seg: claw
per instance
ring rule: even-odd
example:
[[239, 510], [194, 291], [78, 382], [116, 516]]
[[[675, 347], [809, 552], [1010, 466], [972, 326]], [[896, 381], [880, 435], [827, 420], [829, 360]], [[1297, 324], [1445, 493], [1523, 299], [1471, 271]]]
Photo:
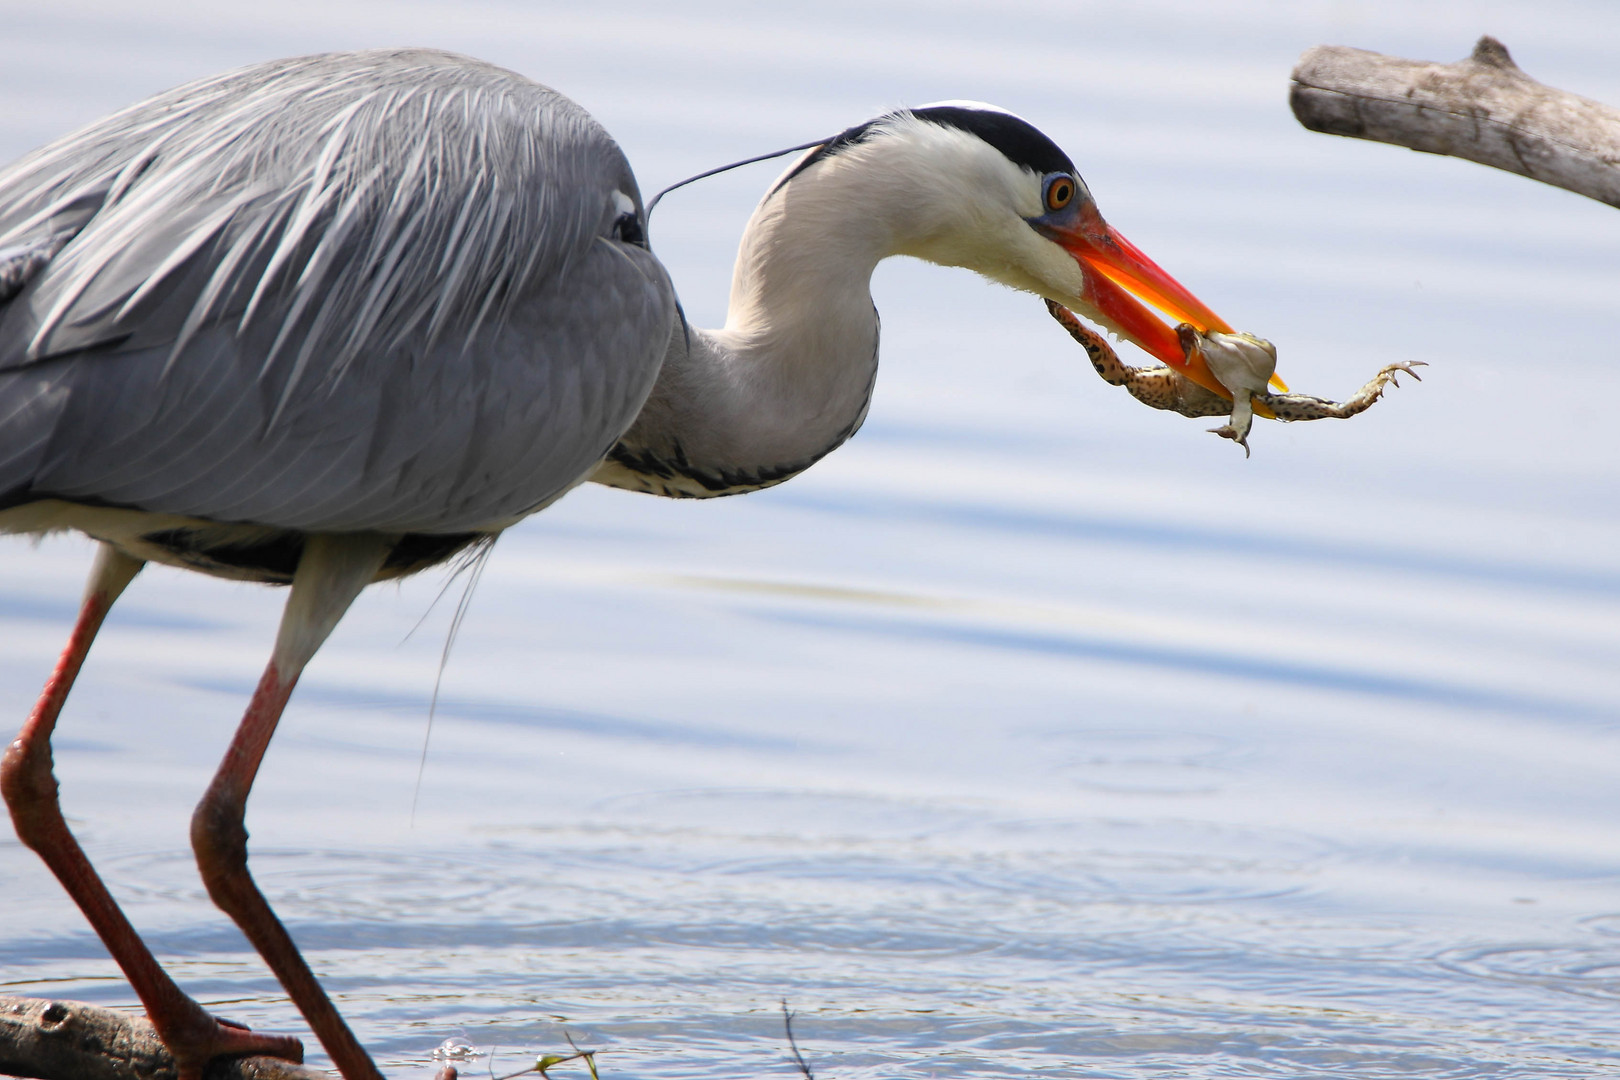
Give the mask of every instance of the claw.
[[1410, 361], [1406, 362], [1398, 362], [1387, 365], [1379, 372], [1380, 376], [1387, 377], [1392, 384], [1399, 387], [1400, 385], [1396, 376], [1396, 372], [1402, 372], [1410, 375], [1415, 381], [1422, 381], [1421, 377], [1413, 368], [1417, 366], [1429, 366], [1423, 361]]

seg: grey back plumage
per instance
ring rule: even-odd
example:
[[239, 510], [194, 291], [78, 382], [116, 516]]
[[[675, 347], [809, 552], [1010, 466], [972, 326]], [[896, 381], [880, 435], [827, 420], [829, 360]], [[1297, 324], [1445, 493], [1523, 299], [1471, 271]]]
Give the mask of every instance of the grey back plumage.
[[655, 378], [675, 316], [673, 294], [661, 266], [617, 227], [641, 206], [634, 179], [617, 146], [584, 111], [556, 92], [477, 61], [425, 50], [323, 55], [267, 64], [196, 82], [125, 110], [42, 149], [0, 174], [0, 509], [43, 496], [300, 529], [451, 532], [495, 526], [544, 505], [581, 479], [635, 417]]

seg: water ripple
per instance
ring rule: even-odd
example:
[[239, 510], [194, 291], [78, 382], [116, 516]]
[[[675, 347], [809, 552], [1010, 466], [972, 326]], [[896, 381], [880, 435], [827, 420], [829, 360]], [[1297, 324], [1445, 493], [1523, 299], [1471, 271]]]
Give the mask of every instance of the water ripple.
[[1402, 676], [1174, 645], [1152, 645], [1084, 635], [933, 621], [778, 610], [752, 610], [757, 619], [838, 632], [921, 641], [935, 641], [1032, 654], [1127, 664], [1174, 671], [1397, 699], [1411, 703], [1463, 710], [1476, 709], [1529, 717], [1613, 722], [1614, 708], [1542, 696], [1493, 690], [1474, 685]]
[[1437, 958], [1442, 967], [1471, 977], [1522, 986], [1531, 986], [1590, 997], [1620, 999], [1620, 946], [1609, 944], [1586, 946], [1567, 943], [1544, 944], [1497, 945], [1451, 951]]

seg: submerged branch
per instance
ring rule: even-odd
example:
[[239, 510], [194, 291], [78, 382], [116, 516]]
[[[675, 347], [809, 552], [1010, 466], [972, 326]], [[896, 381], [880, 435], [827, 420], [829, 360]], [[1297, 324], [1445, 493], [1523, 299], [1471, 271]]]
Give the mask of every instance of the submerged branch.
[[1470, 57], [1450, 64], [1416, 61], [1340, 46], [1318, 46], [1304, 53], [1293, 71], [1290, 104], [1298, 121], [1311, 130], [1390, 143], [1426, 152], [1455, 156], [1536, 179], [1620, 207], [1620, 110], [1537, 82], [1516, 66], [1504, 45], [1488, 36], [1481, 38]]
[[[177, 1075], [172, 1058], [144, 1017], [76, 1002], [0, 995], [0, 1076], [28, 1077], [43, 1080], [172, 1080]], [[333, 1074], [265, 1056], [215, 1061], [207, 1070], [207, 1080], [331, 1080]]]

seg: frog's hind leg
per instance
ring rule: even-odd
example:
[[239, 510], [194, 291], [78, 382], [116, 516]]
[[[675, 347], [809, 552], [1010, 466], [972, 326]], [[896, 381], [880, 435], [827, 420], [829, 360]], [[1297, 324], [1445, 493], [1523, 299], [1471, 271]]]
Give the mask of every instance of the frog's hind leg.
[[1156, 409], [1172, 411], [1190, 417], [1225, 415], [1233, 409], [1231, 401], [1200, 386], [1166, 366], [1134, 367], [1121, 361], [1102, 335], [1085, 326], [1074, 314], [1060, 304], [1046, 300], [1048, 311], [1086, 351], [1097, 373], [1110, 385], [1123, 386], [1136, 399]]
[[1271, 409], [1277, 419], [1283, 421], [1298, 421], [1331, 418], [1345, 419], [1363, 412], [1379, 399], [1389, 384], [1399, 385], [1396, 376], [1405, 372], [1421, 382], [1421, 378], [1413, 368], [1426, 365], [1421, 360], [1386, 365], [1354, 395], [1340, 403], [1302, 394], [1275, 394], [1255, 395], [1254, 400]]

